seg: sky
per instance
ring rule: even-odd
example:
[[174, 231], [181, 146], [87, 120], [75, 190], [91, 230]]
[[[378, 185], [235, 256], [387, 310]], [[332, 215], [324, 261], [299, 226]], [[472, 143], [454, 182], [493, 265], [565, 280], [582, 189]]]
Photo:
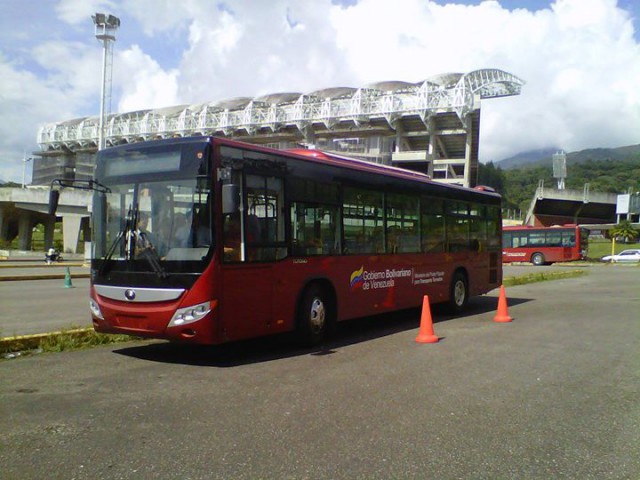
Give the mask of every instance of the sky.
[[252, 97], [275, 92], [310, 92], [324, 88], [342, 86], [360, 87], [377, 81], [395, 80], [418, 82], [437, 74], [497, 67], [525, 80], [521, 95], [481, 102], [480, 161], [497, 161], [524, 151], [560, 147], [568, 152], [597, 147], [613, 147], [640, 144], [640, 0], [180, 0], [0, 0], [0, 180], [21, 182], [25, 164], [29, 183], [32, 162], [23, 162], [39, 149], [36, 132], [44, 124], [99, 114], [102, 73], [102, 45], [96, 40], [91, 15], [97, 12], [114, 14], [122, 20], [114, 46], [112, 112], [217, 101], [240, 96]]

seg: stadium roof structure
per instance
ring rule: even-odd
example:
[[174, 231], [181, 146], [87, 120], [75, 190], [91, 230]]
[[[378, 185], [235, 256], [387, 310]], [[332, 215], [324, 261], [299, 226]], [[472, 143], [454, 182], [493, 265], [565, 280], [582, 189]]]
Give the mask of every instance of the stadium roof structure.
[[[465, 73], [450, 73], [437, 75], [416, 83], [397, 81], [380, 82], [361, 87], [334, 87], [308, 93], [290, 92], [269, 94], [253, 98], [241, 97], [206, 103], [135, 111], [109, 115], [105, 126], [106, 145], [111, 146], [170, 137], [202, 135], [220, 135], [244, 141], [286, 148], [303, 145], [334, 151], [372, 161], [425, 171], [438, 180], [473, 187], [477, 173], [480, 100], [520, 94], [524, 82], [514, 75], [498, 69], [483, 69]], [[40, 128], [37, 137], [41, 157], [96, 152], [98, 143], [99, 116], [92, 116], [48, 124]]]

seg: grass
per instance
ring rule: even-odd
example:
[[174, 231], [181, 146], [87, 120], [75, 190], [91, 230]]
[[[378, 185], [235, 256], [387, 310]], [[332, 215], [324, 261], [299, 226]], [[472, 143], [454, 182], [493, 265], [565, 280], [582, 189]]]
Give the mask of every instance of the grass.
[[95, 332], [92, 328], [84, 328], [70, 327], [59, 332], [37, 335], [30, 335], [2, 338], [0, 336], [0, 355], [5, 355], [15, 352], [20, 352], [24, 354], [46, 352], [55, 352], [70, 351], [86, 349], [101, 345], [121, 343], [139, 340], [141, 338], [124, 335], [103, 334]]
[[44, 338], [40, 345], [43, 352], [57, 352], [84, 349], [100, 345], [129, 342], [133, 340], [139, 340], [139, 338], [126, 335], [107, 334], [97, 333], [93, 329], [89, 329], [80, 334], [75, 333], [68, 331], [64, 331], [60, 334], [56, 336], [49, 336]]
[[540, 282], [554, 280], [572, 278], [583, 276], [587, 273], [585, 270], [572, 270], [568, 271], [538, 272], [516, 277], [505, 277], [502, 283], [506, 286], [510, 286], [521, 285]]
[[[590, 240], [589, 243], [587, 258], [592, 261], [599, 261], [604, 256], [611, 254], [612, 243], [608, 240], [604, 240], [598, 241], [594, 240]], [[615, 254], [619, 253], [624, 250], [629, 249], [636, 249], [640, 248], [640, 243], [626, 244], [617, 242], [615, 246]]]

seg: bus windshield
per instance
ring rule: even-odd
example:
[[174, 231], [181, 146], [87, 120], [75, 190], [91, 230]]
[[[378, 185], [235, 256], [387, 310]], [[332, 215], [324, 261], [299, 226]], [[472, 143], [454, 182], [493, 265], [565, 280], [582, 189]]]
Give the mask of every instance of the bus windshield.
[[[96, 176], [108, 189], [107, 193], [95, 192], [92, 215], [94, 236], [92, 253], [94, 276], [104, 282], [110, 280], [121, 281], [125, 278], [132, 284], [160, 285], [164, 283], [185, 283], [173, 277], [201, 273], [206, 265], [206, 260], [213, 246], [213, 232], [211, 220], [212, 194], [206, 168], [180, 168], [180, 154], [175, 162], [166, 162], [167, 152], [150, 153], [144, 157], [124, 154], [116, 159], [104, 159], [103, 164], [113, 160], [110, 165], [99, 165]], [[164, 161], [168, 171], [158, 172], [158, 157]], [[134, 158], [131, 169], [126, 162], [129, 157]], [[199, 156], [206, 166], [206, 156], [201, 152]], [[107, 174], [99, 177], [99, 171]]]

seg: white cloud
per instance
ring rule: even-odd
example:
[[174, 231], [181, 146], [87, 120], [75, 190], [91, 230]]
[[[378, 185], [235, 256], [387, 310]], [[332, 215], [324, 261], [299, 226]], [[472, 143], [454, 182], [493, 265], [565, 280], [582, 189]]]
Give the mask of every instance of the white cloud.
[[50, 41], [41, 44], [32, 50], [32, 58], [48, 75], [39, 77], [42, 86], [47, 87], [56, 92], [63, 92], [67, 100], [61, 107], [77, 107], [86, 104], [95, 91], [100, 88], [100, 76], [94, 72], [100, 71], [101, 66], [100, 49], [99, 45], [81, 43], [77, 42]]
[[175, 69], [166, 71], [161, 68], [156, 61], [142, 52], [139, 46], [135, 45], [118, 55], [117, 60], [121, 66], [114, 77], [114, 81], [122, 92], [117, 107], [114, 111], [122, 112], [176, 105], [180, 103], [177, 95], [179, 71]]
[[181, 96], [200, 101], [220, 100], [237, 96], [252, 96], [280, 91], [309, 91], [347, 81], [351, 78], [348, 74], [349, 70], [335, 44], [335, 33], [328, 22], [331, 5], [328, 0], [312, 2], [290, 2], [279, 0], [268, 3], [245, 1], [234, 2], [231, 9], [212, 11], [203, 6], [190, 23], [189, 49], [183, 57], [181, 65]]
[[[114, 109], [126, 111], [288, 91], [308, 92], [322, 87], [357, 86], [380, 80], [420, 81], [432, 75], [451, 71], [466, 72], [481, 68], [501, 68], [526, 80], [521, 96], [483, 102], [480, 150], [482, 160], [495, 160], [528, 149], [556, 146], [570, 150], [599, 146], [618, 146], [640, 142], [637, 127], [640, 123], [640, 48], [630, 15], [619, 7], [616, 0], [556, 0], [536, 11], [504, 9], [498, 1], [460, 0], [472, 5], [417, 0], [361, 0], [350, 6], [333, 5], [331, 0], [273, 0], [265, 3], [252, 0], [182, 0], [178, 6], [173, 0], [60, 0], [54, 7], [42, 0], [32, 23], [0, 17], [0, 76], [2, 80], [0, 130], [0, 178], [15, 178], [25, 146], [33, 148], [39, 125], [98, 113], [101, 61], [100, 44], [94, 40], [90, 15], [98, 11], [115, 14], [123, 20], [115, 46], [113, 96]], [[9, 16], [23, 15], [22, 9], [10, 8]]]
[[338, 33], [337, 43], [363, 80], [386, 79], [419, 80], [433, 74], [449, 71], [467, 72], [479, 68], [500, 68], [515, 74], [527, 82], [520, 98], [484, 101], [481, 128], [481, 156], [483, 160], [499, 159], [523, 150], [557, 145], [570, 150], [599, 146], [615, 146], [640, 142], [636, 126], [640, 124], [640, 106], [636, 87], [640, 81], [640, 52], [628, 14], [616, 8], [615, 0], [558, 0], [549, 8], [533, 12], [521, 9], [512, 11], [502, 8], [498, 2], [485, 2], [476, 6], [442, 5], [416, 0], [401, 0], [394, 3], [398, 8], [391, 11], [384, 8], [385, 0], [364, 0], [345, 10], [334, 10], [333, 21]]
[[65, 42], [50, 42], [41, 45], [31, 52], [31, 61], [41, 70], [47, 72], [47, 76], [39, 76], [25, 68], [21, 62], [13, 62], [0, 55], [0, 78], [2, 78], [2, 90], [0, 94], [0, 110], [3, 114], [0, 118], [0, 179], [19, 181], [21, 177], [23, 155], [37, 150], [36, 137], [39, 127], [47, 123], [77, 117], [81, 109], [91, 103], [90, 97], [94, 95], [96, 84], [99, 89], [99, 81], [91, 71], [99, 62], [93, 62], [84, 45]]
[[109, 0], [62, 0], [55, 6], [55, 10], [59, 18], [67, 24], [76, 25], [86, 23], [91, 16], [97, 12], [114, 14], [118, 9], [117, 2]]

